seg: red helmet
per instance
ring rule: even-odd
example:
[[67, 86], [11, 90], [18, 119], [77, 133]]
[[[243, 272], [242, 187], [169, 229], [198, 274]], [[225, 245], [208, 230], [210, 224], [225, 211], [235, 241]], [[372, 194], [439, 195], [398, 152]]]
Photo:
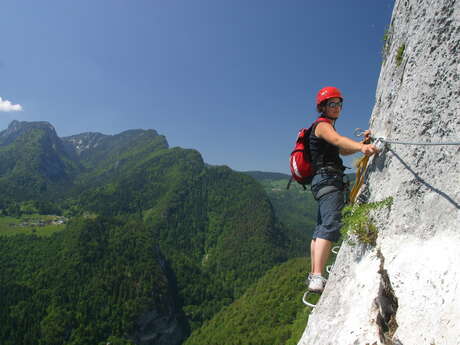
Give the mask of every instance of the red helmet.
[[321, 89], [318, 93], [316, 99], [316, 104], [318, 105], [322, 102], [328, 99], [337, 97], [341, 99], [343, 102], [343, 98], [341, 93], [339, 89], [335, 87], [331, 87], [329, 86]]

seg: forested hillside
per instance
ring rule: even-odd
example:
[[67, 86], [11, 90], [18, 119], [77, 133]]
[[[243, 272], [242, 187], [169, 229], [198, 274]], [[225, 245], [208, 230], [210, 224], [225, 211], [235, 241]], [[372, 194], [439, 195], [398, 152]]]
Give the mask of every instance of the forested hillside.
[[311, 309], [302, 304], [301, 299], [305, 289], [305, 269], [309, 263], [306, 258], [295, 258], [272, 269], [263, 277], [251, 286], [242, 297], [237, 300], [230, 306], [223, 309], [211, 320], [207, 322], [187, 339], [185, 345], [217, 344], [222, 345], [234, 345], [245, 344], [260, 345], [277, 344], [293, 345], [297, 344], [308, 318]]
[[[94, 220], [78, 219], [70, 223], [65, 231], [60, 232], [48, 239], [25, 235], [3, 238], [0, 242], [1, 257], [0, 262], [0, 287], [2, 294], [0, 313], [1, 324], [0, 331], [1, 343], [6, 345], [29, 344], [95, 344], [113, 341], [127, 345], [130, 339], [137, 344], [145, 336], [154, 336], [161, 343], [165, 344], [180, 341], [188, 331], [185, 318], [175, 302], [177, 292], [168, 277], [170, 272], [150, 231], [138, 220], [131, 220], [127, 218], [111, 219], [98, 218]], [[176, 328], [176, 335], [168, 334], [166, 327], [158, 320], [148, 320], [148, 314], [156, 314], [158, 318], [169, 319], [172, 326]], [[150, 329], [145, 328], [150, 323]]]
[[290, 177], [290, 175], [257, 171], [250, 171], [245, 173], [255, 178], [261, 183], [271, 202], [275, 211], [277, 217], [285, 229], [292, 245], [291, 251], [297, 256], [304, 256], [308, 254], [310, 249], [308, 245], [312, 235], [316, 222], [317, 204], [308, 187], [306, 190], [300, 185], [293, 180], [288, 190], [287, 187]]
[[[263, 187], [251, 177], [224, 167], [207, 166], [198, 151], [179, 148], [169, 148], [166, 139], [152, 130], [134, 130], [111, 136], [95, 133], [88, 133], [60, 139], [50, 124], [14, 121], [0, 136], [0, 192], [0, 218], [10, 219], [0, 226], [2, 257], [0, 261], [1, 319], [0, 344], [7, 344], [123, 344], [179, 344], [193, 331], [239, 297], [268, 270], [303, 251], [290, 233], [277, 219], [272, 204]], [[50, 237], [41, 237], [40, 224], [26, 236], [24, 217], [39, 217], [49, 213], [66, 215], [60, 229], [47, 232]]]

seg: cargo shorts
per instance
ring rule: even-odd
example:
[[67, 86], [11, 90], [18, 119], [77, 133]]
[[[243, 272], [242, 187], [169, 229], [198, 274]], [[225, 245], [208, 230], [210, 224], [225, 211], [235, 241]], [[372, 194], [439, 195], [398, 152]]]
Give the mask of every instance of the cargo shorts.
[[313, 233], [313, 239], [320, 238], [328, 240], [332, 242], [337, 242], [340, 237], [340, 230], [342, 225], [341, 221], [342, 217], [341, 212], [345, 204], [343, 174], [316, 174], [313, 178], [311, 188], [313, 195], [318, 202], [318, 209], [317, 224]]

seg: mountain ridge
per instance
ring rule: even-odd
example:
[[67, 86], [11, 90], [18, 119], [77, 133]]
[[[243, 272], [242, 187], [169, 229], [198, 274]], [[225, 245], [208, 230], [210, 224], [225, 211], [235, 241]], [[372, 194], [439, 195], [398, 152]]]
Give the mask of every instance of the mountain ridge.
[[[174, 302], [185, 317], [185, 327], [162, 313], [157, 315], [164, 329], [177, 329], [183, 336], [175, 338], [171, 335], [165, 344], [178, 345], [190, 330], [197, 329], [221, 309], [243, 294], [245, 290], [268, 270], [292, 256], [290, 240], [275, 215], [273, 207], [262, 186], [251, 177], [224, 166], [210, 166], [205, 164], [200, 153], [194, 149], [169, 148], [166, 139], [152, 130], [130, 130], [111, 136], [95, 133], [72, 136], [73, 144], [84, 145], [85, 150], [72, 156], [60, 146], [61, 139], [54, 145], [35, 145], [39, 142], [50, 143], [53, 135], [49, 123], [14, 123], [14, 130], [23, 132], [4, 146], [0, 147], [0, 159], [10, 153], [12, 168], [0, 175], [0, 187], [10, 186], [9, 201], [1, 200], [0, 212], [4, 214], [11, 203], [16, 205], [16, 212], [30, 208], [45, 198], [70, 219], [66, 228], [42, 241], [43, 246], [37, 248], [39, 256], [46, 255], [52, 247], [61, 243], [64, 257], [58, 262], [37, 260], [35, 270], [39, 276], [50, 280], [52, 276], [64, 276], [76, 282], [73, 288], [89, 296], [100, 293], [101, 313], [88, 305], [87, 310], [93, 310], [94, 321], [83, 310], [79, 327], [75, 322], [77, 295], [72, 293], [65, 301], [57, 298], [49, 312], [36, 300], [43, 292], [43, 284], [36, 284], [33, 277], [25, 274], [31, 264], [23, 237], [18, 235], [7, 239], [11, 246], [3, 248], [5, 259], [0, 259], [0, 285], [0, 291], [16, 283], [18, 291], [27, 291], [5, 302], [0, 318], [6, 334], [13, 334], [17, 343], [36, 345], [31, 339], [47, 335], [47, 344], [83, 345], [113, 336], [124, 344], [134, 341], [139, 344], [154, 345], [146, 329], [155, 314], [142, 314], [138, 308], [127, 314], [120, 309], [114, 314], [103, 305], [109, 300], [120, 301], [99, 278], [115, 284], [125, 291], [128, 285], [140, 283], [104, 265], [91, 268], [86, 263], [99, 260], [115, 238], [127, 236], [126, 245], [135, 250], [135, 243], [146, 241], [157, 247], [163, 258], [162, 263], [170, 269], [167, 279], [176, 289]], [[26, 162], [38, 162], [51, 153], [67, 164], [73, 163], [67, 182], [58, 186], [38, 169], [18, 169], [17, 157], [27, 157]], [[113, 258], [125, 272], [132, 265], [143, 265], [140, 258], [120, 247], [120, 257]], [[30, 176], [44, 184], [46, 188], [26, 191], [11, 183], [12, 179]], [[19, 250], [17, 256], [24, 262], [14, 271], [6, 275], [14, 250]], [[15, 317], [9, 310], [17, 310], [25, 323], [35, 324], [28, 329], [14, 327]], [[149, 288], [138, 290], [140, 300], [149, 296]], [[59, 265], [70, 260], [72, 269], [62, 271]], [[112, 321], [115, 328], [111, 336], [107, 330]], [[60, 329], [54, 333], [52, 325], [59, 321]], [[109, 322], [103, 319], [103, 313], [108, 313]], [[97, 325], [93, 332], [89, 331], [92, 324]], [[58, 315], [63, 315], [63, 320], [57, 320]], [[134, 322], [142, 318], [141, 324]]]

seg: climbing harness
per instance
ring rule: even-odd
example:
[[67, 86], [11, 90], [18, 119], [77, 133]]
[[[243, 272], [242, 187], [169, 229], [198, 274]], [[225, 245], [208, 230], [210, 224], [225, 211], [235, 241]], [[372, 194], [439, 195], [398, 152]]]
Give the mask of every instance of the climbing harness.
[[[304, 294], [302, 298], [302, 301], [305, 305], [310, 307], [313, 308], [317, 305], [309, 302], [308, 301], [308, 297], [310, 294], [314, 294], [318, 295], [319, 293], [307, 290]], [[334, 246], [331, 250], [332, 253], [336, 255], [337, 255], [340, 248], [340, 246]], [[333, 265], [328, 265], [326, 268], [327, 273], [330, 274], [331, 271], [333, 267]]]

